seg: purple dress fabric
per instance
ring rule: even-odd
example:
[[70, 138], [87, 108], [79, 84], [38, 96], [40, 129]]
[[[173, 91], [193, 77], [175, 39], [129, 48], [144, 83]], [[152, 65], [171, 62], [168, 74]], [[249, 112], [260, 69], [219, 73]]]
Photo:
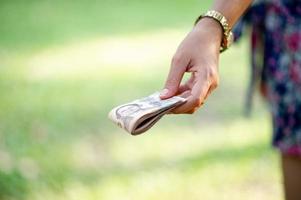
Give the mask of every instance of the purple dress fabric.
[[301, 156], [301, 0], [267, 0], [263, 1], [257, 1], [249, 9], [241, 20], [234, 29], [234, 34], [236, 38], [240, 37], [245, 25], [249, 25], [251, 32], [252, 60], [252, 77], [251, 88], [253, 88], [257, 81], [260, 80], [261, 90], [269, 103], [271, 109], [273, 120], [273, 145], [280, 149], [283, 153]]

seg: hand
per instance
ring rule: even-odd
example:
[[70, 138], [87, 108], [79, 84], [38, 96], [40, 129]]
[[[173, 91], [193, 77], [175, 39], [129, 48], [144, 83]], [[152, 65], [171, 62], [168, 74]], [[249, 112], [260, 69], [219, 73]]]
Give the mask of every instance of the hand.
[[[209, 18], [204, 18], [198, 22], [198, 23], [182, 42], [179, 46], [172, 60], [170, 71], [165, 85], [165, 89], [161, 92], [160, 99], [166, 99], [171, 97], [177, 95], [187, 98], [187, 102], [179, 107], [171, 111], [171, 113], [178, 114], [192, 114], [202, 105], [207, 97], [218, 85], [219, 80], [218, 71], [218, 67], [219, 51], [222, 38], [222, 28], [219, 23]], [[182, 84], [181, 83], [184, 73], [191, 73], [191, 76], [187, 82]]]

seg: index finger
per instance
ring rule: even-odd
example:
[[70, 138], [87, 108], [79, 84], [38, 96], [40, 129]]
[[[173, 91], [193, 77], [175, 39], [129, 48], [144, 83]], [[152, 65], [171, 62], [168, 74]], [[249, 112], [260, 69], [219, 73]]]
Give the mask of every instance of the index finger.
[[165, 84], [165, 93], [160, 96], [162, 99], [166, 99], [171, 97], [175, 95], [177, 93], [184, 74], [185, 73], [188, 62], [185, 58], [176, 56], [172, 59], [171, 67]]

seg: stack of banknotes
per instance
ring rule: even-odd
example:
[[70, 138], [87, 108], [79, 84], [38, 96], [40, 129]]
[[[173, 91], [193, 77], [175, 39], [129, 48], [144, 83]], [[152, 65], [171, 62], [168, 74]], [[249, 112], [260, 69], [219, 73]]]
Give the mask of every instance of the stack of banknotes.
[[150, 129], [153, 125], [167, 113], [173, 109], [185, 103], [186, 99], [178, 96], [173, 97], [165, 100], [161, 100], [159, 96], [160, 95], [159, 91], [149, 96], [139, 99], [133, 101], [116, 107], [111, 110], [108, 117], [119, 126], [124, 129], [128, 132], [133, 135], [137, 135], [145, 132]]

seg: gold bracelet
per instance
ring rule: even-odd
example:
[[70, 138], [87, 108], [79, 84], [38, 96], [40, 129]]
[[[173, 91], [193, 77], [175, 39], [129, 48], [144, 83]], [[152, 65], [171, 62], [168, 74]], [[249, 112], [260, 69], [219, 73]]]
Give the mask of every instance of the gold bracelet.
[[223, 36], [220, 49], [220, 52], [222, 52], [229, 48], [233, 42], [233, 34], [225, 16], [220, 13], [220, 12], [213, 10], [209, 10], [204, 14], [199, 16], [195, 22], [195, 26], [201, 19], [206, 17], [211, 18], [218, 22], [221, 26], [223, 30]]

